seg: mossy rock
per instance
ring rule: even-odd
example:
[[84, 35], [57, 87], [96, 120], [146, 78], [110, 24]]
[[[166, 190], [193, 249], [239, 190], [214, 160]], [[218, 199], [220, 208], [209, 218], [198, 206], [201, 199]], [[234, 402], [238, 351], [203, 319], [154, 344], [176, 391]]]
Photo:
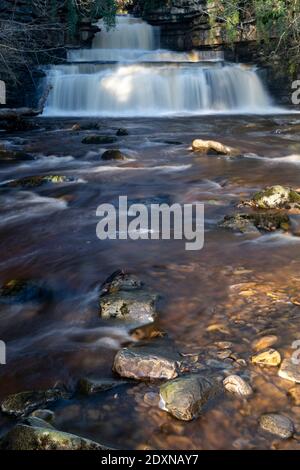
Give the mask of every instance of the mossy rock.
[[190, 421], [196, 418], [200, 415], [205, 404], [213, 397], [217, 394], [220, 389], [219, 384], [214, 380], [198, 374], [194, 374], [181, 377], [167, 382], [160, 387], [160, 407], [164, 410], [168, 412], [177, 419], [185, 421]]
[[1, 411], [6, 414], [17, 416], [24, 416], [28, 414], [34, 410], [46, 405], [54, 402], [60, 399], [64, 399], [69, 398], [70, 395], [66, 391], [59, 388], [55, 388], [42, 391], [25, 391], [10, 395], [2, 401], [1, 406]]
[[246, 201], [246, 205], [251, 205], [257, 208], [264, 209], [280, 209], [282, 208], [287, 209], [295, 207], [298, 205], [300, 209], [300, 194], [296, 191], [288, 187], [280, 186], [281, 185], [277, 185], [266, 188], [262, 191], [256, 193], [251, 201]]
[[45, 287], [42, 283], [37, 281], [29, 280], [19, 278], [17, 279], [13, 279], [6, 282], [0, 287], [0, 301], [7, 303], [20, 303], [34, 301], [43, 301], [51, 299], [51, 294], [50, 290]]
[[61, 175], [47, 175], [43, 176], [39, 175], [34, 175], [36, 176], [31, 176], [11, 181], [5, 184], [6, 187], [15, 188], [29, 189], [39, 187], [49, 183], [53, 184], [57, 184], [74, 181], [74, 179], [72, 178]]
[[101, 159], [106, 161], [111, 160], [126, 160], [126, 157], [120, 150], [116, 149], [109, 149], [111, 150], [107, 150], [102, 154]]
[[242, 214], [238, 214], [225, 216], [223, 220], [219, 225], [220, 227], [232, 230], [237, 232], [244, 233], [257, 233], [260, 231], [271, 232], [277, 230], [289, 231], [291, 227], [290, 219], [288, 215], [282, 212], [258, 212], [256, 213]]
[[3, 450], [109, 450], [107, 447], [85, 438], [69, 433], [59, 431], [46, 424], [45, 425], [35, 426], [31, 426], [27, 424], [18, 424], [7, 433], [0, 441], [0, 449]]
[[82, 141], [83, 144], [108, 144], [115, 143], [117, 140], [117, 138], [113, 136], [99, 135], [90, 135], [83, 138]]
[[4, 149], [0, 149], [0, 162], [3, 163], [15, 162], [30, 161], [34, 160], [33, 156], [25, 152], [12, 150]]

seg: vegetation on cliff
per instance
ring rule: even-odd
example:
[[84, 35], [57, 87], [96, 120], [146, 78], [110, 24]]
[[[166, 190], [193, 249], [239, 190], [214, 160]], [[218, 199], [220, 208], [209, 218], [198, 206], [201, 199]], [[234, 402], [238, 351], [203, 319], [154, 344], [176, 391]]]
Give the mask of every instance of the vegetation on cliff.
[[208, 0], [208, 11], [212, 27], [212, 31], [221, 25], [225, 25], [224, 31], [225, 39], [228, 43], [253, 38], [263, 44], [269, 54], [282, 57], [288, 60], [290, 72], [294, 74], [299, 66], [300, 46], [300, 4], [299, 0]]

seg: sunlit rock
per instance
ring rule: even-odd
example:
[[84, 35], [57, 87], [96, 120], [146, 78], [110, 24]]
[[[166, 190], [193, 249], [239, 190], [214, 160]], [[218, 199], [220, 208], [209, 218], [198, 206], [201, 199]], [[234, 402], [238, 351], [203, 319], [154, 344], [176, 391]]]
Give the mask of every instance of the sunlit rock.
[[198, 417], [201, 413], [203, 406], [207, 403], [209, 399], [216, 395], [219, 389], [218, 383], [215, 380], [196, 374], [194, 375], [189, 375], [173, 380], [167, 382], [160, 387], [160, 407], [178, 419], [188, 421]]

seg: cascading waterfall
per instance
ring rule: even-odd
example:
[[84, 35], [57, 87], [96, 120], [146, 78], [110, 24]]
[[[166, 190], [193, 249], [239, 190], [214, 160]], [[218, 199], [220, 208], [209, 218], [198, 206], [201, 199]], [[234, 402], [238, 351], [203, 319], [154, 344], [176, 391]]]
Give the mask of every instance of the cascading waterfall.
[[154, 116], [191, 113], [195, 114], [212, 113], [264, 113], [272, 106], [271, 100], [254, 68], [235, 64], [225, 64], [221, 53], [194, 51], [187, 53], [180, 53], [159, 49], [159, 30], [138, 19], [127, 16], [119, 16], [116, 28], [108, 31], [103, 27], [101, 32], [96, 34], [92, 48], [69, 51], [68, 64], [54, 67], [49, 71], [48, 78], [53, 86], [44, 114], [62, 116]]

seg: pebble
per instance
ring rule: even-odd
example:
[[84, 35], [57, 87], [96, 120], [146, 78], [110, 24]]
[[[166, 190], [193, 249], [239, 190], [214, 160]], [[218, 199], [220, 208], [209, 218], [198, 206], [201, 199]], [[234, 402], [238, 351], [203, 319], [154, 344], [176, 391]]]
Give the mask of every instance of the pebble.
[[267, 350], [260, 352], [256, 354], [251, 357], [251, 361], [253, 364], [257, 364], [271, 366], [278, 366], [281, 362], [281, 358], [280, 354], [277, 350], [269, 348]]
[[271, 414], [266, 414], [261, 416], [260, 421], [260, 425], [261, 429], [279, 437], [283, 439], [287, 439], [293, 436], [294, 430], [294, 424], [289, 418], [282, 415], [269, 413]]
[[253, 350], [258, 351], [268, 348], [272, 346], [278, 341], [278, 337], [274, 335], [268, 335], [257, 339], [252, 342], [252, 346]]
[[250, 385], [243, 379], [240, 376], [236, 375], [231, 375], [227, 377], [226, 377], [223, 382], [224, 387], [228, 392], [239, 395], [240, 396], [249, 396], [253, 394], [253, 391]]
[[291, 358], [287, 359], [284, 359], [278, 372], [279, 377], [290, 381], [296, 383], [300, 383], [300, 364], [293, 363]]

